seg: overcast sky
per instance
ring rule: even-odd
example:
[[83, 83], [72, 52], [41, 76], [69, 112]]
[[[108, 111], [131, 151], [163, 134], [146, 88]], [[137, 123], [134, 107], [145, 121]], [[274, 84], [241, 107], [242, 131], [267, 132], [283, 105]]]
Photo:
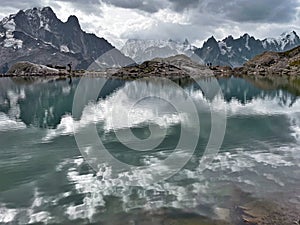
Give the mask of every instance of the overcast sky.
[[171, 39], [183, 41], [186, 37], [194, 44], [200, 47], [205, 39], [213, 35], [218, 39], [222, 39], [228, 35], [232, 35], [237, 38], [246, 32], [258, 38], [273, 37], [279, 36], [282, 32], [295, 30], [300, 35], [300, 0], [147, 0], [40, 0], [1, 0], [0, 19], [21, 9], [25, 9], [34, 7], [51, 6], [57, 15], [61, 20], [66, 21], [69, 15], [75, 15], [78, 17], [82, 27], [85, 31], [95, 33], [99, 36], [104, 37], [119, 48], [124, 41], [130, 38], [149, 39]]

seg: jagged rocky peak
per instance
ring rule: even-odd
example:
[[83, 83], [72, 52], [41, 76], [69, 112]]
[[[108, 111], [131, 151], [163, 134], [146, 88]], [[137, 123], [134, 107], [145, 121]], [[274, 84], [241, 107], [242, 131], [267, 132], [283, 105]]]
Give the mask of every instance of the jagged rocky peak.
[[51, 7], [49, 6], [45, 7], [43, 7], [41, 11], [50, 13], [51, 14], [55, 14]]
[[51, 27], [56, 27], [57, 25], [60, 21], [57, 17], [53, 10], [49, 7], [39, 8], [35, 7], [30, 9], [25, 10], [21, 10], [15, 15], [14, 19], [16, 26], [17, 30], [24, 31], [24, 32], [35, 36], [40, 31], [38, 30], [43, 29], [49, 31], [51, 30]]
[[188, 39], [186, 38], [183, 43], [183, 45], [187, 46], [191, 44], [190, 43]]
[[294, 31], [290, 31], [292, 32], [284, 32], [279, 36], [284, 37], [293, 37], [298, 36], [296, 32]]
[[41, 9], [41, 14], [49, 18], [56, 19], [57, 19], [57, 17], [55, 13], [54, 12], [51, 7], [45, 7]]
[[276, 38], [268, 38], [264, 40], [255, 39], [255, 38], [246, 33], [235, 40], [232, 36], [226, 38], [221, 41], [217, 41], [214, 37], [209, 38], [204, 44], [203, 47], [195, 50], [195, 53], [206, 62], [211, 62], [215, 65], [226, 65], [234, 67], [238, 67], [243, 65], [247, 61], [253, 58], [253, 57], [266, 51], [286, 51], [291, 49], [300, 45], [300, 41], [299, 37], [295, 31], [290, 32], [286, 32]]
[[105, 39], [97, 37], [96, 35], [87, 33], [81, 29], [77, 16], [70, 16], [66, 22], [61, 21], [50, 7], [43, 8], [33, 8], [25, 10], [21, 10], [17, 13], [3, 19], [0, 23], [0, 49], [1, 53], [0, 64], [0, 70], [7, 67], [6, 65], [10, 66], [15, 62], [19, 60], [29, 61], [38, 64], [59, 64], [66, 65], [72, 61], [74, 68], [82, 69], [86, 69], [98, 58], [109, 51], [114, 50], [114, 55], [109, 56], [110, 60], [115, 60], [113, 64], [108, 64], [116, 67], [131, 64], [135, 62], [128, 57], [125, 57], [121, 52], [117, 50], [109, 43]]
[[70, 24], [71, 26], [78, 27], [80, 28], [80, 24], [78, 19], [75, 15], [71, 15], [71, 17], [70, 15], [66, 23], [66, 24]]
[[56, 15], [52, 9], [51, 7], [45, 7], [41, 8], [33, 7], [35, 8], [28, 9], [24, 11], [25, 10], [20, 10], [16, 15], [16, 17], [20, 16], [24, 16], [25, 15], [30, 18], [34, 18], [37, 17], [41, 18], [42, 17], [46, 17], [50, 19], [54, 19], [53, 18], [57, 19]]
[[[241, 39], [246, 40], [247, 41], [251, 39], [251, 40], [255, 40], [255, 38], [247, 33], [245, 33], [242, 37], [241, 35]], [[238, 39], [237, 38], [237, 40], [238, 40]]]
[[207, 41], [207, 43], [213, 43], [217, 42], [217, 41], [214, 36], [211, 36]]
[[203, 48], [208, 47], [214, 47], [218, 46], [218, 43], [214, 36], [212, 36], [204, 43]]
[[299, 37], [297, 33], [295, 32], [297, 31], [292, 31], [292, 34], [296, 35], [294, 36], [299, 39]]
[[263, 42], [264, 47], [268, 50], [277, 51], [285, 51], [297, 46], [300, 45], [300, 39], [299, 37], [295, 31], [291, 31], [293, 32], [286, 32], [282, 33], [279, 37], [275, 38], [266, 38]]
[[224, 39], [223, 40], [224, 42], [233, 41], [234, 39], [232, 35], [230, 35]]
[[293, 32], [286, 32], [282, 33], [280, 37], [281, 37], [282, 40], [287, 40], [291, 42], [296, 42], [294, 41], [299, 40], [299, 37], [295, 31], [291, 31]]

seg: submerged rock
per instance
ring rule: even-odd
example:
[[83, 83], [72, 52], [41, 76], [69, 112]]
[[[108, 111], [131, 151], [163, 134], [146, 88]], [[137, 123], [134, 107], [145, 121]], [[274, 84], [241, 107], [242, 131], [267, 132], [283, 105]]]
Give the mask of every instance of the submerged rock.
[[298, 209], [294, 206], [279, 205], [275, 203], [267, 201], [261, 200], [250, 202], [239, 208], [242, 210], [242, 216], [243, 220], [246, 224], [265, 225], [287, 225], [296, 224], [294, 223], [300, 219], [297, 213]]

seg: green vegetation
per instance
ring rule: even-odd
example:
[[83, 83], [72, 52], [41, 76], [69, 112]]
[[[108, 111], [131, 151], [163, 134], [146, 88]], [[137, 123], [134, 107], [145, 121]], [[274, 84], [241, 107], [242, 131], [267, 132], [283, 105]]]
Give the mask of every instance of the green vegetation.
[[295, 66], [300, 67], [300, 60], [297, 60], [292, 62], [288, 65], [292, 66]]

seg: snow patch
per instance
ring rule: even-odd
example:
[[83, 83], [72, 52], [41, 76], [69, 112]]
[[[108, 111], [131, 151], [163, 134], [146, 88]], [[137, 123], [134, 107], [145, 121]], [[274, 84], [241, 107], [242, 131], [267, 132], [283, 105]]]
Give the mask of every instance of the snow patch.
[[60, 46], [60, 51], [62, 52], [69, 53], [70, 52], [69, 48], [65, 45], [61, 45], [63, 46]]
[[50, 24], [46, 24], [44, 27], [44, 29], [50, 32], [51, 32], [49, 25]]
[[15, 31], [16, 25], [13, 18], [7, 18], [5, 19], [4, 19], [3, 23], [3, 27], [8, 31], [12, 32]]
[[6, 18], [2, 21], [3, 27], [6, 31], [4, 36], [3, 34], [0, 36], [4, 37], [5, 36], [4, 44], [3, 46], [7, 48], [21, 49], [23, 45], [23, 41], [18, 39], [15, 39], [14, 36], [13, 32], [15, 31], [16, 27], [16, 25], [13, 17], [11, 16], [10, 18]]
[[231, 58], [233, 57], [234, 53], [232, 50], [232, 47], [231, 46], [227, 46], [227, 43], [224, 41], [220, 41], [219, 43], [218, 41], [219, 48], [221, 52], [222, 55], [224, 55], [228, 54], [228, 57]]
[[295, 32], [293, 31], [291, 32], [286, 32], [282, 33], [279, 37], [275, 38], [268, 38], [263, 41], [263, 45], [264, 47], [268, 45], [266, 44], [273, 45], [277, 45], [278, 47], [277, 51], [284, 51], [288, 45], [295, 45], [297, 42], [297, 38], [299, 41], [299, 38]]
[[220, 50], [222, 55], [225, 55], [227, 52], [227, 47], [226, 43], [222, 41], [223, 42], [220, 42], [218, 43], [219, 47]]
[[7, 39], [5, 39], [4, 42], [4, 47], [8, 48], [12, 47], [16, 49], [21, 49], [23, 45], [23, 41], [17, 39], [11, 38]]
[[245, 46], [250, 52], [251, 49], [249, 45], [249, 36], [247, 34], [246, 38], [246, 42]]

